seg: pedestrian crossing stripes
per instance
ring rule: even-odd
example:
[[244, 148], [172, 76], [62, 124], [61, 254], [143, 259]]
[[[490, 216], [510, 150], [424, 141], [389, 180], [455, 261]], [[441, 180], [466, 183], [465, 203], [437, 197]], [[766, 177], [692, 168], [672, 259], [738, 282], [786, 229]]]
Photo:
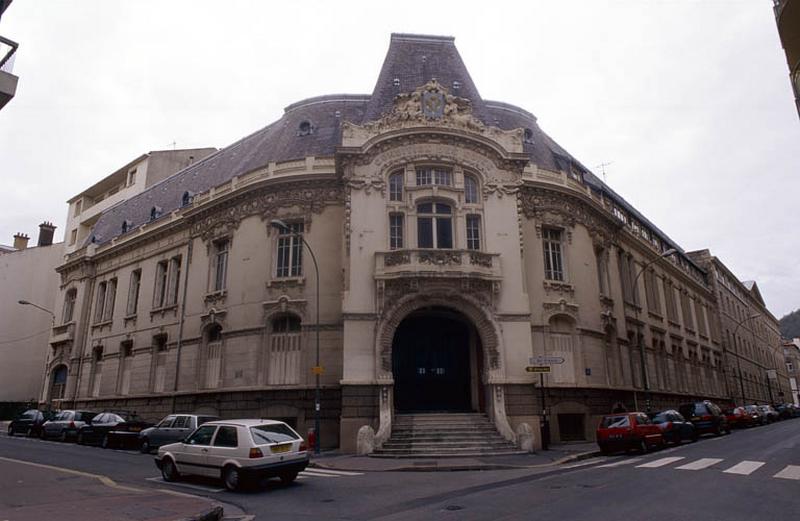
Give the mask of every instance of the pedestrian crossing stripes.
[[[726, 465], [724, 458], [701, 458], [689, 461], [686, 457], [676, 457], [660, 458], [642, 463], [643, 458], [630, 458], [599, 465], [593, 468], [612, 468], [630, 465], [635, 465], [635, 468], [650, 469], [664, 468], [669, 467], [675, 470], [683, 470], [696, 471], [713, 468], [727, 474], [743, 476], [749, 476], [765, 466], [767, 462], [759, 461], [744, 460], [732, 465], [728, 461]], [[779, 471], [771, 476], [774, 478], [800, 481], [800, 465], [786, 465]], [[678, 461], [683, 464], [674, 466]], [[772, 467], [771, 472], [777, 470]]]
[[341, 477], [362, 475], [364, 473], [358, 472], [324, 469], [315, 467], [311, 467], [299, 473], [298, 479], [313, 477], [332, 478], [337, 478]]

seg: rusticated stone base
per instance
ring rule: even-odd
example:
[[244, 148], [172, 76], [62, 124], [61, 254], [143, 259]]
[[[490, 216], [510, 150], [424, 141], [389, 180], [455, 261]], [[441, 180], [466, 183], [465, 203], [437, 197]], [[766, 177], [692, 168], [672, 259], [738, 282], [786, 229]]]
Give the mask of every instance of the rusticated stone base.
[[361, 427], [367, 425], [377, 431], [379, 427], [379, 386], [373, 385], [346, 385], [341, 388], [341, 399], [340, 448], [343, 452], [355, 453], [357, 449], [358, 432]]
[[[119, 410], [133, 411], [146, 420], [156, 422], [170, 413], [201, 413], [217, 415], [225, 419], [244, 418], [265, 418], [282, 420], [290, 424], [305, 438], [309, 430], [314, 427], [314, 407], [315, 389], [300, 389], [204, 392], [173, 396], [168, 394], [142, 397], [120, 397], [76, 400], [74, 407], [94, 411]], [[321, 393], [321, 433], [320, 440], [322, 448], [335, 448], [339, 446], [339, 421], [342, 400], [340, 388], [324, 388]]]

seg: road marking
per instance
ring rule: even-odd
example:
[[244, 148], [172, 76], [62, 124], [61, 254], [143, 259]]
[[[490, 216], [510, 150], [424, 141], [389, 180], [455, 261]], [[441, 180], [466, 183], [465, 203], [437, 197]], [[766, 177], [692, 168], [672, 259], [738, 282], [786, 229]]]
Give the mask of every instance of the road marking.
[[340, 470], [325, 469], [316, 467], [310, 467], [303, 472], [307, 472], [311, 471], [324, 474], [328, 474], [346, 476], [350, 476], [363, 475], [363, 472], [340, 471]]
[[695, 461], [675, 468], [682, 470], [701, 470], [712, 466], [724, 460], [723, 459], [713, 458], [702, 458]]
[[754, 461], [745, 460], [732, 467], [728, 469], [723, 471], [723, 473], [726, 473], [742, 475], [748, 475], [750, 474], [765, 464], [764, 462]]
[[772, 477], [776, 478], [795, 480], [800, 480], [800, 466], [794, 465], [788, 465], [782, 470]]
[[586, 461], [570, 465], [565, 466], [562, 468], [569, 469], [570, 469], [592, 465], [596, 464], [598, 462], [589, 460], [590, 461]]
[[615, 467], [632, 464], [640, 461], [644, 458], [628, 458], [630, 459], [625, 459], [611, 463], [598, 466], [597, 468], [608, 468]]
[[327, 474], [319, 473], [317, 473], [313, 471], [306, 470], [299, 473], [300, 476], [311, 477], [315, 477], [336, 478], [343, 477], [343, 476]]
[[181, 487], [207, 492], [217, 493], [226, 491], [224, 488], [215, 488], [211, 486], [199, 485], [192, 484], [188, 483], [176, 482], [167, 482], [161, 476], [157, 477], [145, 478], [147, 482], [148, 481], [159, 483], [164, 485]]
[[636, 468], [655, 468], [667, 465], [685, 459], [685, 457], [666, 457], [637, 466]]
[[0, 457], [0, 460], [42, 468], [76, 475], [96, 479], [102, 482], [103, 484], [112, 488], [137, 492], [142, 492], [141, 489], [120, 485], [110, 478], [106, 476], [102, 475], [84, 472], [66, 468], [50, 465], [35, 463], [27, 461], [3, 457]]

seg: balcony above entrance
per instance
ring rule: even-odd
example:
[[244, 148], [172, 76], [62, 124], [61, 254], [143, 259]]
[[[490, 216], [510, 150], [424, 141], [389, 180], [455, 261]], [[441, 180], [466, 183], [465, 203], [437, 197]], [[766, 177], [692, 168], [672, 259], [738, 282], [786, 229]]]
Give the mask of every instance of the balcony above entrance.
[[455, 278], [474, 278], [486, 280], [502, 280], [500, 260], [500, 254], [494, 253], [486, 253], [472, 250], [412, 249], [404, 249], [385, 252], [376, 252], [375, 279], [391, 279], [405, 277], [427, 276]]

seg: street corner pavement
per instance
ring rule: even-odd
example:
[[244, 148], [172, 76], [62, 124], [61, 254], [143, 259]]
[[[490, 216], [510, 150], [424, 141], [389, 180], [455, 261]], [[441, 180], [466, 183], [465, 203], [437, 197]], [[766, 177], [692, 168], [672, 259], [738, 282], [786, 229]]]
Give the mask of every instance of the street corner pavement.
[[93, 521], [190, 521], [214, 521], [222, 519], [223, 511], [221, 506], [207, 499], [191, 495], [153, 489], [128, 487], [117, 483], [106, 477], [65, 469], [4, 458], [0, 458], [0, 513], [0, 521], [40, 521], [46, 519]]

